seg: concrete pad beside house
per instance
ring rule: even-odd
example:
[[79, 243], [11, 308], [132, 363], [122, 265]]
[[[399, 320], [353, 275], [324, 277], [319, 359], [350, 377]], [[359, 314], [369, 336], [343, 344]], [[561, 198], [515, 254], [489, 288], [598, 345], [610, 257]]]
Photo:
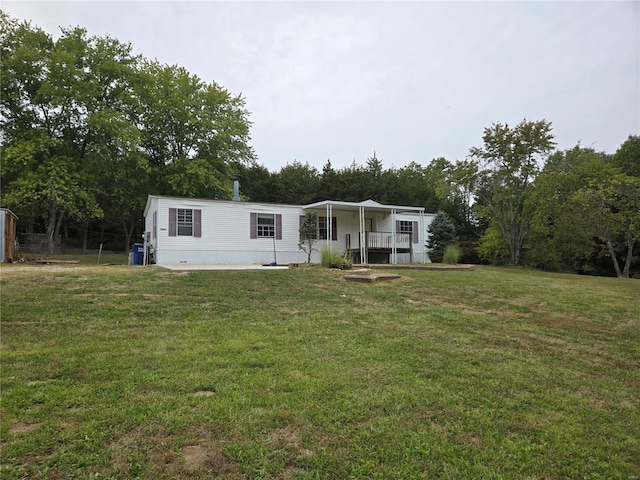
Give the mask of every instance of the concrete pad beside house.
[[251, 270], [273, 271], [271, 270], [286, 270], [290, 268], [288, 265], [265, 266], [260, 264], [244, 265], [232, 265], [218, 264], [214, 265], [210, 264], [174, 264], [170, 265], [157, 265], [158, 267], [173, 271], [216, 271]]

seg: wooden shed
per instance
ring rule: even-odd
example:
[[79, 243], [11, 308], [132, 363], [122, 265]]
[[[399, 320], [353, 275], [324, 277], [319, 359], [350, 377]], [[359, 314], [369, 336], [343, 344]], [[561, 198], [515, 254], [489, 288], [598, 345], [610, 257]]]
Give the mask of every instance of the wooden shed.
[[4, 208], [0, 208], [0, 231], [2, 234], [0, 237], [0, 262], [13, 262], [15, 258], [16, 240], [16, 226], [18, 218], [12, 211]]

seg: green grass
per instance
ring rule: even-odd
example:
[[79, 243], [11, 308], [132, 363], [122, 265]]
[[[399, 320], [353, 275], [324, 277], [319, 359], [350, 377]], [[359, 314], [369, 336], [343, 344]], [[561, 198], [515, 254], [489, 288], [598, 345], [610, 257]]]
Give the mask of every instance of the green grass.
[[173, 273], [151, 267], [5, 265], [0, 268], [2, 333], [1, 478], [8, 478], [395, 478], [492, 479], [631, 478], [640, 474], [640, 284], [636, 281], [539, 273], [517, 269], [478, 268], [472, 271], [399, 270], [401, 280], [368, 284], [345, 282], [342, 273], [316, 267], [281, 271]]

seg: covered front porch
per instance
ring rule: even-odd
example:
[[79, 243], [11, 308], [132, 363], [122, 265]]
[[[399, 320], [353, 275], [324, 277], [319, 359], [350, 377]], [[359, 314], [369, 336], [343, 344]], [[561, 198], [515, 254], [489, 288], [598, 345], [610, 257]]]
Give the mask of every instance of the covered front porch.
[[346, 234], [346, 252], [354, 263], [366, 264], [367, 263], [398, 263], [393, 261], [386, 262], [374, 261], [380, 259], [382, 255], [388, 255], [389, 261], [401, 253], [409, 253], [410, 257], [410, 263], [414, 263], [413, 252], [412, 234], [408, 233], [378, 232], [364, 231], [364, 244], [361, 244], [361, 236], [359, 235], [352, 241], [351, 234]]
[[[357, 203], [327, 200], [304, 206], [304, 210], [314, 210], [326, 219], [333, 219], [337, 214], [338, 222], [324, 220], [327, 227], [327, 233], [320, 242], [326, 242], [327, 248], [337, 248], [343, 251], [356, 263], [386, 263], [397, 264], [400, 258], [405, 261], [423, 263], [427, 261], [424, 238], [425, 225], [424, 220], [424, 208], [407, 206], [383, 205], [372, 200]], [[333, 232], [334, 227], [339, 232]]]

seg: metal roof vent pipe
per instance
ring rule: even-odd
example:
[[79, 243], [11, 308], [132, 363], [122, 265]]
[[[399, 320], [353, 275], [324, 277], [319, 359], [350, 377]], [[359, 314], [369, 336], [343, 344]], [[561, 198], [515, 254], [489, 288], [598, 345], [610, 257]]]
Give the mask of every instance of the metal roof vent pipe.
[[239, 202], [241, 201], [239, 193], [239, 184], [240, 176], [239, 174], [235, 174], [230, 177], [233, 181], [233, 194], [232, 201]]

